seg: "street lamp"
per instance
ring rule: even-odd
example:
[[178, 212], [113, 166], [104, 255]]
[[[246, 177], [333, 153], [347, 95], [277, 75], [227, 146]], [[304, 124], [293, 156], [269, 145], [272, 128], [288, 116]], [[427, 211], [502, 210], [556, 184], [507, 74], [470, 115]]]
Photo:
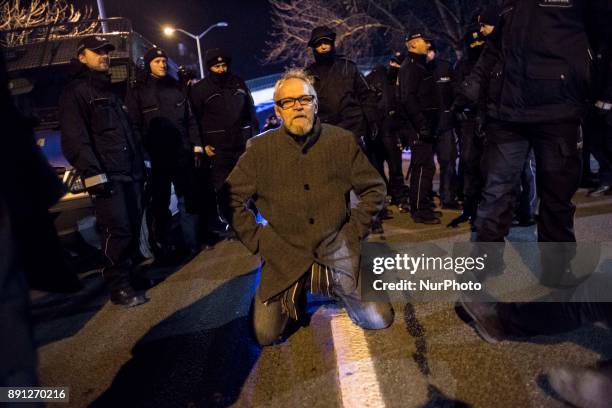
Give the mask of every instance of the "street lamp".
[[169, 26], [164, 27], [163, 31], [166, 36], [172, 36], [176, 30], [196, 40], [200, 70], [200, 74], [201, 78], [204, 78], [204, 66], [202, 58], [202, 54], [201, 50], [200, 41], [207, 33], [216, 27], [227, 27], [230, 25], [226, 22], [218, 22], [210, 26], [199, 35], [195, 35], [182, 29]]

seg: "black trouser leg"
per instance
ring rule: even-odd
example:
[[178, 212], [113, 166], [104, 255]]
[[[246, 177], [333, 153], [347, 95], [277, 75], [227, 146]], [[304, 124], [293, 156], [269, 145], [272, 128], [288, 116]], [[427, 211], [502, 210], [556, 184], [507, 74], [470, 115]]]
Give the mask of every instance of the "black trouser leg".
[[484, 165], [487, 169], [486, 179], [477, 213], [477, 218], [475, 224], [477, 231], [477, 242], [503, 242], [509, 230], [512, 221], [516, 198], [517, 188], [524, 163], [530, 148], [530, 143], [527, 135], [523, 135], [519, 125], [498, 121], [492, 121], [487, 127], [487, 141], [484, 151]]
[[478, 204], [483, 183], [483, 176], [481, 170], [481, 162], [483, 150], [482, 144], [477, 138], [475, 131], [477, 124], [476, 120], [466, 120], [461, 123], [460, 129], [461, 137], [460, 166], [463, 177], [464, 213], [472, 217], [476, 216], [476, 209]]
[[574, 219], [575, 207], [571, 201], [578, 188], [581, 169], [581, 153], [578, 149], [579, 123], [561, 123], [559, 124], [540, 124], [536, 126], [530, 126], [536, 163], [536, 185], [540, 202], [538, 222], [538, 242], [575, 242]]
[[520, 193], [516, 218], [521, 221], [528, 221], [534, 219], [537, 205], [536, 178], [535, 157], [532, 150], [530, 152], [525, 163], [521, 174]]
[[95, 197], [93, 201], [98, 225], [102, 233], [102, 249], [106, 262], [103, 272], [104, 279], [111, 290], [116, 290], [128, 287], [133, 257], [138, 253], [139, 247], [141, 213], [141, 183], [137, 182], [113, 181], [113, 194], [109, 197]]
[[151, 208], [153, 220], [152, 236], [155, 241], [167, 245], [169, 236], [172, 216], [169, 208], [171, 192], [171, 186], [175, 173], [174, 169], [168, 164], [160, 161], [153, 160], [151, 172]]
[[410, 199], [411, 211], [414, 213], [431, 213], [431, 205], [430, 194], [432, 190], [433, 179], [435, 172], [435, 167], [433, 153], [433, 147], [431, 143], [414, 140], [411, 144], [410, 181]]
[[384, 170], [384, 162], [386, 159], [386, 154], [383, 143], [380, 137], [376, 138], [378, 139], [372, 140], [368, 138], [366, 140], [366, 155], [372, 165], [378, 172], [381, 176], [385, 182], [389, 191], [389, 182]]
[[[598, 173], [599, 183], [608, 185], [612, 184], [612, 159], [608, 153], [607, 129], [606, 116], [596, 112], [591, 112], [585, 121], [584, 134], [584, 144], [589, 152], [597, 160], [599, 167]], [[590, 162], [583, 167], [583, 172], [586, 168], [586, 165], [590, 171]]]
[[587, 324], [603, 323], [612, 328], [612, 303], [601, 302], [572, 302], [570, 303], [501, 303], [497, 305], [498, 314], [506, 330], [515, 335], [531, 336], [538, 335], [551, 335], [571, 331]]
[[436, 153], [438, 162], [440, 169], [440, 184], [439, 191], [441, 202], [445, 204], [456, 202], [455, 187], [457, 175], [456, 172], [457, 148], [455, 134], [453, 130], [451, 129], [440, 134], [436, 142]]
[[393, 138], [391, 134], [383, 138], [382, 141], [386, 152], [386, 156], [389, 170], [389, 192], [394, 202], [400, 202], [403, 197], [403, 195], [405, 188], [404, 178], [402, 168], [402, 152], [399, 145], [399, 141], [397, 137]]
[[223, 215], [219, 207], [218, 195], [225, 181], [235, 166], [242, 152], [218, 152], [215, 156], [212, 157], [210, 171], [211, 169], [211, 182], [215, 192], [216, 212], [217, 218], [224, 219]]

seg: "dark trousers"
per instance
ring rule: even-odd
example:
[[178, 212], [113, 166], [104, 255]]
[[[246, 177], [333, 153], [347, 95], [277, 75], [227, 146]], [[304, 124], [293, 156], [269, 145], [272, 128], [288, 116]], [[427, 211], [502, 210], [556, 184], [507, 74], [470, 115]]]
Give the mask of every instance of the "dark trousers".
[[536, 175], [536, 169], [535, 156], [532, 150], [530, 151], [523, 168], [519, 189], [518, 204], [515, 218], [521, 221], [527, 221], [533, 219], [537, 208]]
[[217, 150], [216, 154], [210, 160], [210, 181], [215, 193], [214, 205], [212, 209], [212, 218], [209, 216], [209, 229], [214, 231], [225, 232], [226, 224], [219, 201], [219, 193], [225, 181], [235, 166], [243, 151], [221, 151]]
[[484, 181], [481, 163], [483, 152], [483, 142], [476, 134], [477, 120], [474, 118], [461, 121], [459, 129], [460, 155], [460, 173], [462, 174], [464, 202], [464, 212], [470, 216], [475, 216], [478, 203], [480, 199], [480, 195]]
[[[258, 343], [263, 346], [270, 345], [281, 340], [291, 321], [290, 317], [283, 312], [280, 298], [275, 298], [266, 302], [262, 299], [258, 287], [253, 301], [252, 318], [253, 330]], [[361, 299], [361, 295], [358, 289], [354, 289], [351, 293], [344, 293], [341, 288], [342, 284], [333, 286], [334, 295], [342, 301], [348, 315], [355, 324], [365, 329], [374, 330], [385, 328], [392, 324], [394, 317], [394, 312], [390, 303], [378, 302], [366, 302]], [[307, 287], [304, 287], [301, 293], [295, 293], [296, 305], [304, 311], [307, 299], [306, 294]], [[336, 282], [336, 276], [333, 281]]]
[[414, 139], [411, 142], [410, 180], [410, 192], [409, 192], [411, 211], [413, 214], [422, 213], [431, 213], [431, 202], [430, 195], [432, 190], [433, 178], [435, 174], [435, 167], [433, 149], [432, 143]]
[[103, 277], [111, 290], [116, 290], [130, 286], [130, 274], [134, 268], [133, 261], [138, 254], [142, 211], [142, 186], [140, 182], [113, 180], [113, 194], [109, 197], [95, 197], [93, 201], [98, 226], [102, 234], [102, 249], [106, 263], [103, 273]]
[[521, 336], [550, 335], [562, 333], [577, 329], [584, 325], [596, 323], [603, 323], [612, 329], [612, 302], [583, 302], [561, 303], [501, 303], [496, 305], [499, 316], [505, 329], [510, 333]]
[[[177, 196], [185, 196], [188, 200], [191, 195], [185, 192], [189, 186], [187, 173], [189, 170], [185, 164], [176, 157], [157, 157], [151, 156], [151, 211], [153, 219], [152, 226], [152, 235], [155, 241], [161, 244], [168, 244], [171, 229], [172, 215], [169, 208], [171, 196], [171, 186], [174, 185]], [[191, 207], [186, 202], [186, 207]]]
[[484, 152], [484, 160], [486, 171], [486, 179], [482, 194], [482, 200], [478, 208], [476, 224], [478, 242], [503, 242], [511, 224], [516, 200], [517, 186], [530, 149], [533, 148], [537, 165], [536, 170], [536, 184], [540, 202], [538, 222], [538, 240], [542, 242], [575, 242], [573, 223], [575, 208], [571, 201], [578, 187], [581, 169], [581, 153], [578, 149], [579, 136], [579, 126], [578, 122], [521, 124], [491, 120], [486, 128], [487, 141]]
[[[598, 175], [600, 184], [612, 185], [612, 125], [607, 122], [607, 117], [610, 113], [607, 111], [603, 111], [595, 108], [587, 117], [584, 128], [584, 142], [586, 150], [596, 159], [599, 165]], [[585, 170], [590, 170], [590, 157], [589, 161], [585, 163]]]
[[384, 167], [384, 163], [387, 159], [385, 147], [381, 138], [379, 134], [375, 139], [365, 138], [365, 153], [373, 167], [377, 170], [385, 182], [389, 191], [389, 181], [385, 173]]
[[435, 145], [435, 149], [440, 171], [440, 180], [439, 193], [442, 204], [453, 203], [456, 199], [456, 192], [457, 174], [456, 170], [457, 152], [457, 142], [454, 130], [450, 129], [441, 133], [437, 138]]
[[381, 133], [381, 139], [385, 153], [385, 158], [388, 165], [389, 175], [388, 179], [389, 183], [388, 188], [389, 193], [394, 203], [399, 203], [403, 201], [406, 191], [402, 166], [402, 152], [399, 135], [401, 124], [392, 118], [386, 118], [383, 122]]

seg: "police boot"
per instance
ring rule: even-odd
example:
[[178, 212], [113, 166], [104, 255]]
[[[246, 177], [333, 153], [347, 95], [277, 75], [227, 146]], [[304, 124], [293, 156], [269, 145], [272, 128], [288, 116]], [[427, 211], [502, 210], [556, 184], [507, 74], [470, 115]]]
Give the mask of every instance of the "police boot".
[[463, 212], [462, 214], [452, 220], [447, 226], [449, 228], [456, 228], [462, 223], [470, 221], [470, 217], [467, 213]]
[[124, 287], [124, 288], [112, 290], [111, 293], [110, 299], [113, 304], [120, 305], [128, 308], [137, 306], [145, 303], [149, 301], [149, 300], [144, 294], [138, 293], [130, 287]]
[[413, 221], [416, 223], [421, 223], [431, 225], [441, 224], [441, 221], [436, 215], [433, 211], [419, 211], [412, 214]]

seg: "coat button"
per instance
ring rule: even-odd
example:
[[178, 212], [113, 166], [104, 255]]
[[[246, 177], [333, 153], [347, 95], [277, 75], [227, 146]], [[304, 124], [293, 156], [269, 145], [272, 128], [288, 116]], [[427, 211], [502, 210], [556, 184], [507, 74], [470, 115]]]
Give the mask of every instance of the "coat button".
[[314, 224], [315, 222], [316, 221], [312, 218], [310, 218], [309, 221], [310, 224]]
[[309, 184], [304, 184], [304, 188], [307, 192], [308, 190], [309, 192], [310, 188]]

